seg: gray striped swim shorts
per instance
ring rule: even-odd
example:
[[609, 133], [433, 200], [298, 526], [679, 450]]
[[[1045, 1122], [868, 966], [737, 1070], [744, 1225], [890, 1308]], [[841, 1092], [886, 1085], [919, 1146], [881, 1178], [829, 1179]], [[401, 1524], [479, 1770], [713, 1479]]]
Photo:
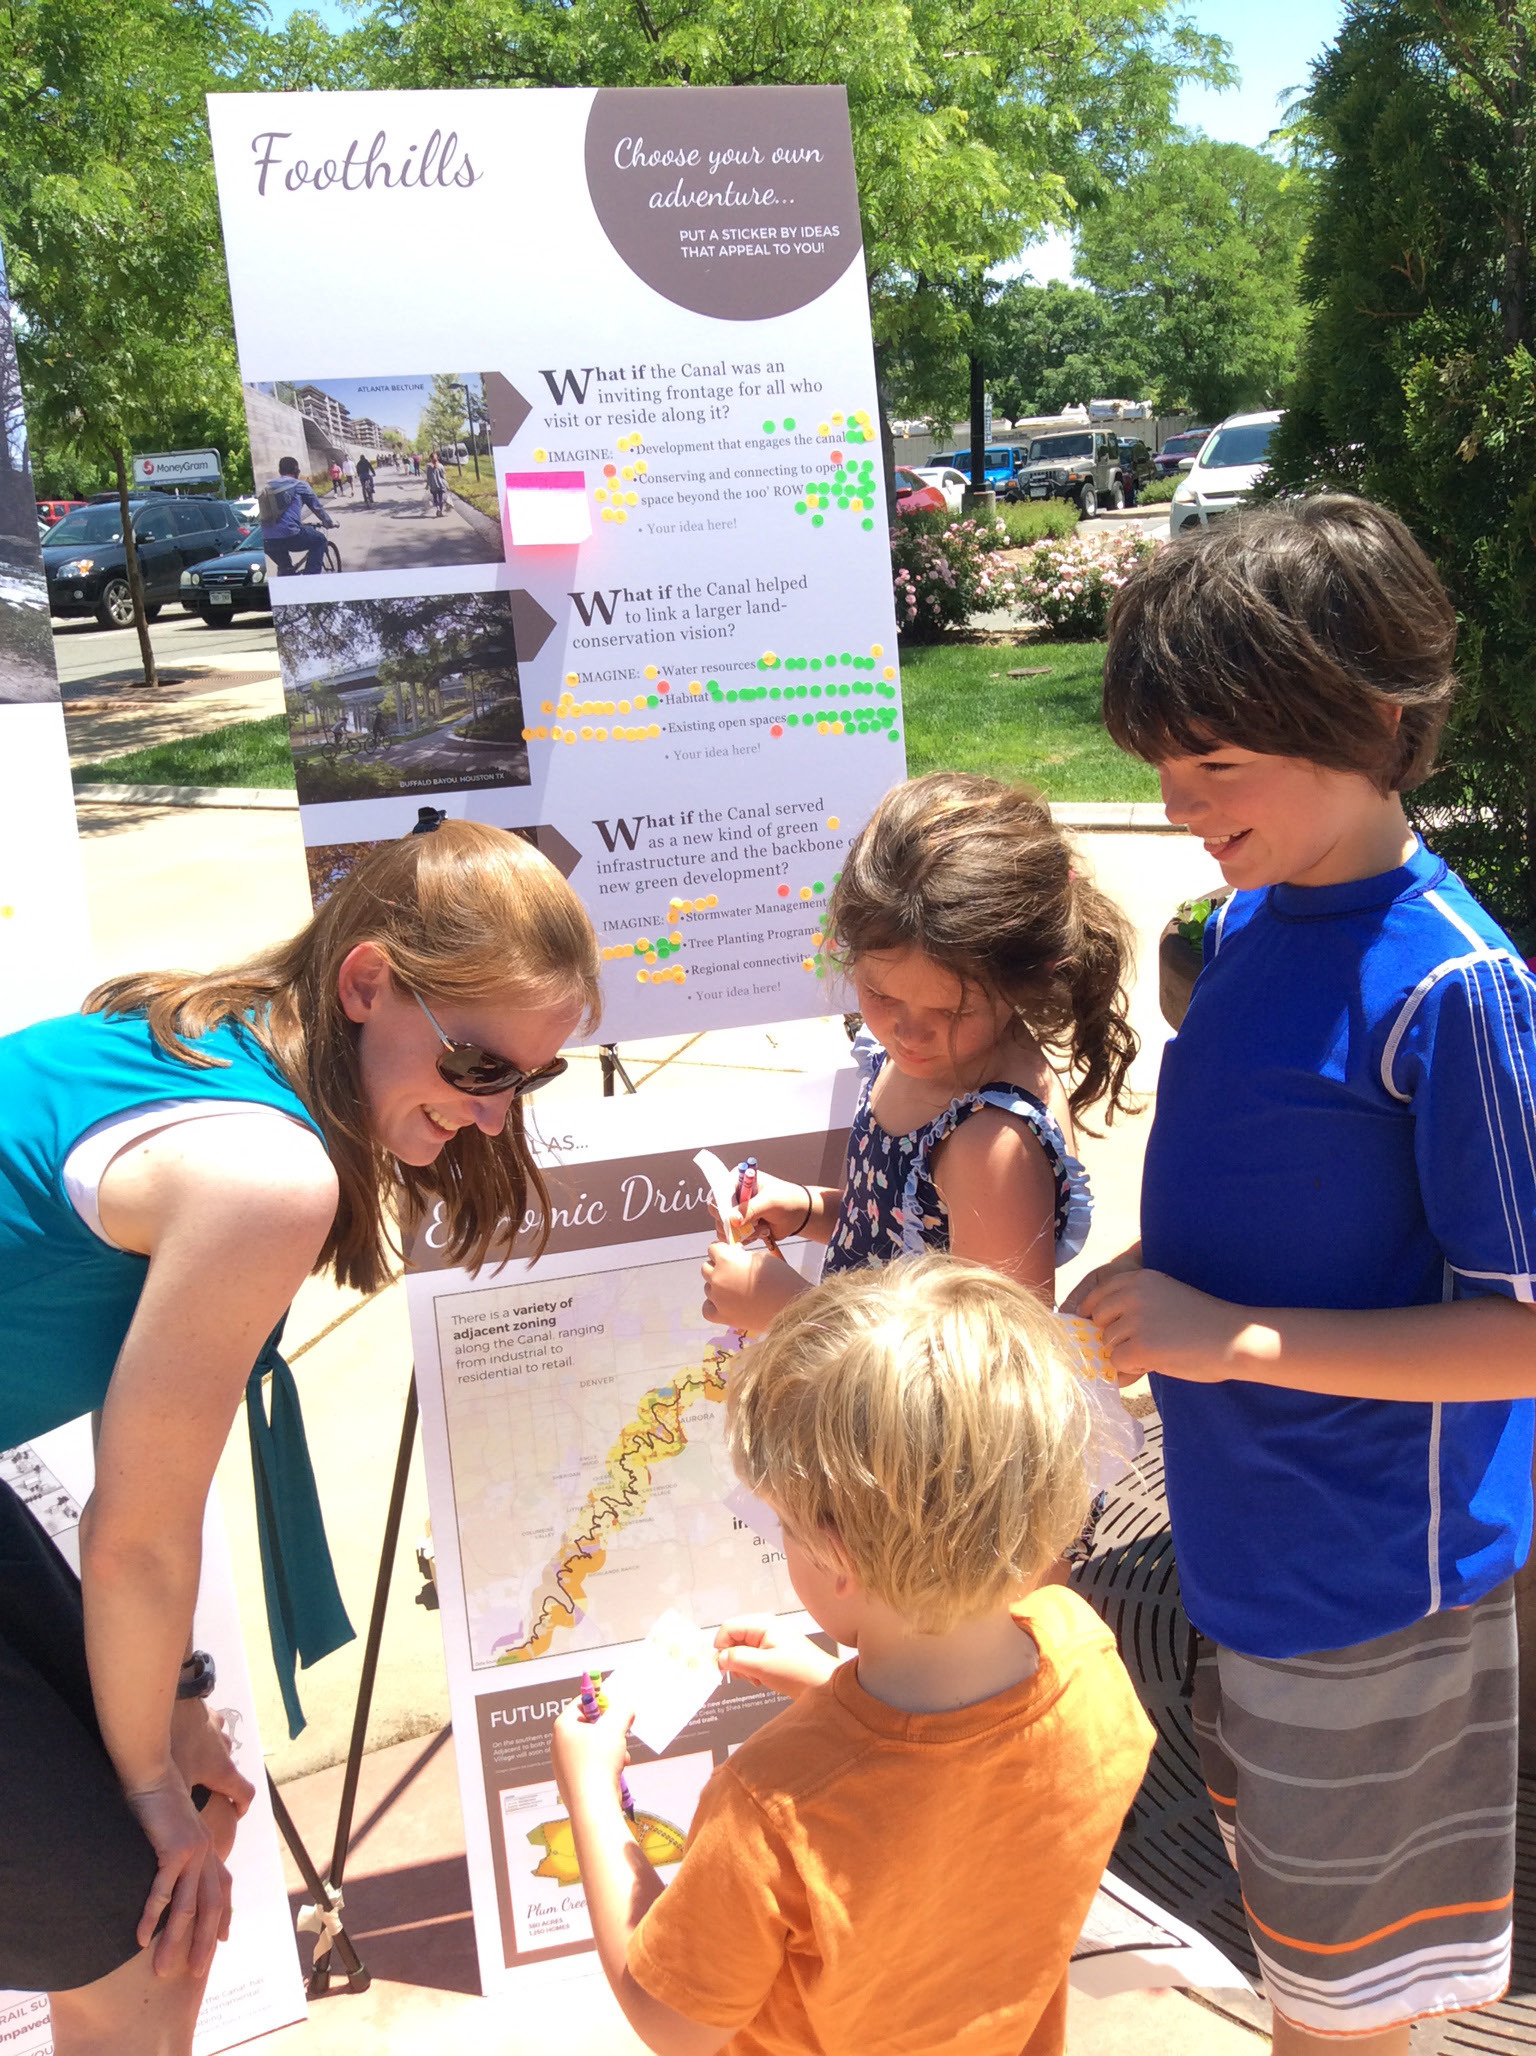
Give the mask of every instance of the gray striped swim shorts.
[[1509, 1979], [1517, 1785], [1517, 1659], [1512, 1587], [1506, 1583], [1470, 1607], [1438, 1613], [1393, 1634], [1345, 1649], [1278, 1660], [1252, 1658], [1201, 1640], [1193, 1699], [1194, 1726], [1205, 1778], [1229, 1856], [1238, 1870], [1245, 1911], [1269, 1999], [1279, 2015], [1312, 2034], [1358, 2035], [1498, 2000]]

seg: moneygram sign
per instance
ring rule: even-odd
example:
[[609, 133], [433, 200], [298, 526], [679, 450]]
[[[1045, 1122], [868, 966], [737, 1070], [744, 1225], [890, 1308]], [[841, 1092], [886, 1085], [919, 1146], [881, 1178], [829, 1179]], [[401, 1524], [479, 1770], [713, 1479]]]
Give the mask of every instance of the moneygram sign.
[[222, 467], [218, 452], [212, 448], [185, 451], [147, 454], [133, 457], [133, 479], [136, 486], [145, 487], [211, 483], [217, 485], [222, 484]]

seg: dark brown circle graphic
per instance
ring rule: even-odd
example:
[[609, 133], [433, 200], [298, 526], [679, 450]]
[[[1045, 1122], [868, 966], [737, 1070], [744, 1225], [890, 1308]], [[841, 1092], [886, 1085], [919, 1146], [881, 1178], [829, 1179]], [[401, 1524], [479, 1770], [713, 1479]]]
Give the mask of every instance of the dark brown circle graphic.
[[596, 92], [585, 136], [586, 176], [595, 212], [613, 248], [631, 270], [666, 299], [698, 313], [729, 320], [752, 320], [791, 312], [817, 299], [842, 275], [862, 246], [845, 95], [841, 86], [754, 88], [609, 89]]

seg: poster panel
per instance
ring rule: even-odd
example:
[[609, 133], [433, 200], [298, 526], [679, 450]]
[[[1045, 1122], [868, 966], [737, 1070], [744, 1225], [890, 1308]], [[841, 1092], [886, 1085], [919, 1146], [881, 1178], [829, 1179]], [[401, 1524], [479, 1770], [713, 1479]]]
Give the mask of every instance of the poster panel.
[[[740, 1612], [798, 1613], [776, 1536], [735, 1491], [723, 1435], [725, 1389], [734, 1342], [703, 1322], [699, 1266], [712, 1226], [707, 1187], [692, 1155], [707, 1146], [733, 1161], [752, 1154], [772, 1173], [821, 1184], [839, 1177], [858, 1082], [851, 1066], [823, 1079], [786, 1078], [760, 1105], [690, 1093], [529, 1110], [530, 1133], [550, 1187], [552, 1236], [537, 1265], [518, 1254], [469, 1274], [444, 1260], [450, 1225], [439, 1208], [413, 1245], [411, 1307], [425, 1459], [482, 1988], [493, 1995], [517, 1972], [593, 1978], [600, 1984], [569, 1834], [550, 1771], [550, 1728], [587, 1671], [621, 1668], [663, 1612], [674, 1608], [700, 1629]], [[641, 1841], [664, 1876], [679, 1856], [698, 1795], [713, 1766], [783, 1702], [737, 1680], [723, 1687], [660, 1755], [636, 1743], [631, 1780]], [[785, 1253], [813, 1271], [820, 1247], [790, 1243]]]
[[295, 511], [314, 534], [269, 538], [274, 614], [306, 840], [316, 878], [336, 877], [368, 843], [408, 831], [423, 804], [527, 832], [573, 879], [597, 922], [604, 955], [605, 1035], [618, 1039], [802, 1017], [824, 1011], [818, 954], [825, 901], [851, 837], [904, 768], [903, 728], [868, 305], [845, 94], [822, 87], [217, 95], [208, 104], [258, 490], [290, 459], [323, 511]]
[[55, 663], [11, 305], [0, 251], [0, 652], [0, 1034], [74, 1007], [92, 982], [90, 938], [59, 682]]
[[[232, 1569], [215, 1486], [209, 1497], [202, 1538], [202, 1575], [194, 1621], [195, 1645], [212, 1653], [218, 1673], [213, 1708], [221, 1716], [238, 1766], [255, 1787], [253, 1803], [239, 1826], [228, 1864], [234, 1892], [230, 1936], [216, 1952], [193, 2043], [193, 2056], [211, 2056], [306, 2017], [305, 1993], [266, 1781], [254, 1699], [241, 1634]], [[0, 1454], [0, 1478], [30, 1507], [72, 1569], [79, 1571], [78, 1521], [95, 1479], [89, 1417], [84, 1417]], [[52, 2056], [47, 1999], [43, 1995], [0, 1992], [0, 2044], [10, 2056]]]

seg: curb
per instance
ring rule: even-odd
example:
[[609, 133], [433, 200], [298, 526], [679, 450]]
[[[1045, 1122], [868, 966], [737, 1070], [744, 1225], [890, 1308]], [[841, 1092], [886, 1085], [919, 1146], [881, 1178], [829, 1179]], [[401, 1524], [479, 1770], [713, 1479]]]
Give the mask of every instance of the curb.
[[1060, 826], [1071, 829], [1148, 832], [1188, 836], [1188, 829], [1169, 822], [1160, 803], [1109, 803], [1051, 804], [1052, 819]]
[[75, 787], [75, 805], [91, 803], [205, 807], [296, 811], [298, 804], [296, 791], [291, 788], [255, 788], [117, 784], [84, 782]]
[[484, 542], [500, 544], [502, 540], [501, 524], [457, 495], [450, 486], [447, 491], [447, 500], [454, 510]]

